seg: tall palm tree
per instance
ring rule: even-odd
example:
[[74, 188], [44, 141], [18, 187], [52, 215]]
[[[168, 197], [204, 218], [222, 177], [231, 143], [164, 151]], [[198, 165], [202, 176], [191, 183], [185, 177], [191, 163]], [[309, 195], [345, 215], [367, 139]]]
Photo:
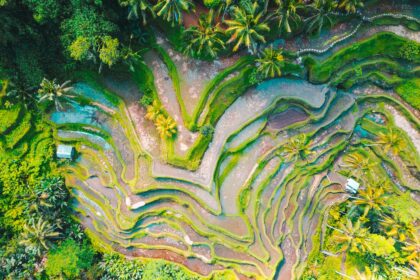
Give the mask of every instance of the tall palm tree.
[[372, 210], [380, 213], [387, 208], [387, 202], [386, 200], [389, 195], [385, 193], [384, 189], [380, 187], [376, 188], [369, 186], [364, 190], [360, 190], [356, 198], [350, 202], [356, 207], [360, 207], [363, 209], [363, 213], [362, 218], [366, 218], [369, 212]]
[[225, 31], [231, 36], [228, 42], [229, 43], [235, 42], [235, 47], [234, 45], [233, 51], [237, 51], [244, 44], [252, 53], [256, 52], [258, 42], [262, 42], [265, 43], [265, 39], [263, 33], [270, 30], [269, 26], [265, 22], [263, 18], [263, 12], [259, 12], [259, 7], [256, 1], [246, 9], [242, 9], [236, 6], [233, 10], [232, 16], [232, 20], [224, 20], [228, 27]]
[[70, 97], [69, 93], [72, 89], [72, 87], [68, 87], [70, 81], [67, 81], [60, 85], [60, 84], [56, 83], [56, 80], [49, 80], [45, 78], [44, 78], [41, 83], [38, 92], [40, 95], [39, 102], [51, 101], [54, 102], [55, 106], [57, 110], [61, 110], [63, 107], [62, 102]]
[[25, 87], [21, 85], [16, 86], [11, 82], [9, 82], [7, 86], [3, 88], [4, 92], [3, 94], [7, 97], [10, 98], [16, 102], [16, 103], [21, 104], [27, 109], [28, 108], [33, 104], [34, 104], [36, 100], [35, 97], [35, 87]]
[[191, 11], [194, 7], [193, 3], [189, 0], [159, 0], [157, 4], [153, 7], [153, 11], [156, 12], [157, 16], [161, 17], [165, 20], [172, 23], [172, 26], [175, 26], [175, 24], [182, 24], [183, 20], [183, 16], [182, 15], [184, 11]]
[[358, 178], [362, 177], [365, 174], [371, 170], [376, 164], [376, 163], [371, 162], [370, 158], [365, 157], [361, 154], [357, 152], [354, 153], [348, 154], [343, 157], [344, 164], [340, 165], [348, 170], [349, 170], [350, 174]]
[[354, 253], [362, 252], [366, 252], [369, 248], [369, 244], [367, 239], [369, 232], [367, 228], [363, 228], [359, 220], [354, 223], [349, 219], [347, 218], [345, 223], [341, 223], [338, 228], [332, 228], [335, 230], [332, 237], [339, 249], [339, 252], [342, 253], [342, 270], [343, 270], [346, 258], [348, 252], [356, 252]]
[[295, 161], [299, 159], [303, 160], [307, 158], [307, 156], [311, 154], [310, 146], [311, 144], [308, 137], [304, 134], [300, 134], [292, 138], [286, 143], [283, 145], [282, 150], [283, 154], [287, 161]]
[[156, 120], [156, 127], [158, 131], [162, 138], [172, 138], [177, 132], [176, 122], [170, 117], [166, 117], [162, 115], [159, 115]]
[[334, 0], [315, 0], [313, 4], [310, 6], [312, 9], [314, 14], [306, 19], [307, 27], [307, 32], [312, 33], [319, 34], [324, 27], [328, 26], [332, 26], [333, 22], [332, 16], [332, 12], [334, 12], [337, 7], [337, 2]]
[[378, 140], [377, 142], [383, 146], [385, 153], [387, 153], [391, 150], [392, 153], [397, 154], [402, 151], [406, 147], [406, 143], [404, 139], [398, 131], [391, 128], [392, 129], [389, 129], [387, 133], [380, 132], [378, 135]]
[[297, 13], [299, 9], [303, 8], [304, 6], [300, 0], [276, 0], [277, 8], [273, 14], [273, 19], [276, 21], [281, 32], [291, 33], [294, 29], [298, 27], [298, 25], [301, 20], [301, 16]]
[[51, 239], [55, 239], [59, 236], [59, 232], [55, 232], [55, 228], [46, 221], [41, 218], [39, 218], [37, 222], [29, 225], [24, 225], [24, 230], [20, 244], [27, 246], [30, 250], [34, 251], [37, 255], [41, 255], [42, 251], [50, 248], [50, 243]]
[[186, 42], [186, 47], [183, 52], [192, 56], [203, 56], [213, 58], [217, 57], [221, 50], [225, 48], [225, 44], [223, 38], [223, 33], [221, 29], [218, 24], [214, 25], [214, 17], [212, 9], [207, 16], [201, 16], [199, 20], [199, 27], [191, 27], [184, 32], [184, 39]]
[[341, 0], [339, 6], [339, 8], [343, 9], [348, 13], [356, 13], [356, 12], [358, 8], [362, 8], [364, 5], [363, 0]]
[[258, 67], [258, 71], [263, 74], [266, 78], [270, 77], [273, 78], [276, 76], [281, 76], [281, 69], [284, 65], [284, 58], [281, 50], [274, 50], [272, 46], [269, 48], [265, 48], [263, 52], [261, 57], [256, 60], [256, 61], [259, 65]]
[[384, 216], [381, 222], [380, 223], [383, 227], [386, 234], [386, 235], [394, 238], [401, 242], [405, 242], [407, 238], [411, 238], [416, 234], [416, 230], [413, 224], [411, 223], [406, 223], [398, 219], [388, 216]]
[[152, 4], [147, 0], [120, 0], [120, 5], [124, 7], [128, 7], [129, 9], [128, 19], [137, 19], [141, 17], [144, 26], [147, 22], [147, 15], [148, 11], [153, 17], [155, 17], [155, 13], [154, 13]]
[[148, 106], [147, 107], [147, 114], [144, 116], [148, 119], [152, 121], [156, 121], [156, 120], [162, 113], [162, 108], [160, 104], [155, 100], [154, 100], [152, 104]]

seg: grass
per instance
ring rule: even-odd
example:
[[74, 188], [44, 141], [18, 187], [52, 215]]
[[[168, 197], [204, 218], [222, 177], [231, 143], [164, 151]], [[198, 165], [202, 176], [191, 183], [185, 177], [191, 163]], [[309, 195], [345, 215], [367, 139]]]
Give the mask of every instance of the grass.
[[396, 91], [401, 97], [401, 98], [417, 110], [420, 110], [420, 78], [413, 78], [415, 79], [406, 80], [396, 87]]
[[[309, 80], [314, 83], [320, 84], [321, 83], [326, 83], [332, 76], [336, 72], [340, 69], [349, 64], [355, 62], [365, 59], [371, 59], [379, 56], [394, 59], [401, 59], [401, 49], [409, 40], [389, 32], [382, 32], [376, 34], [369, 38], [356, 43], [350, 46], [346, 47], [335, 53], [324, 61], [318, 62], [312, 57], [305, 57], [305, 64], [309, 71]], [[416, 57], [413, 62], [416, 63], [420, 62], [420, 57]]]

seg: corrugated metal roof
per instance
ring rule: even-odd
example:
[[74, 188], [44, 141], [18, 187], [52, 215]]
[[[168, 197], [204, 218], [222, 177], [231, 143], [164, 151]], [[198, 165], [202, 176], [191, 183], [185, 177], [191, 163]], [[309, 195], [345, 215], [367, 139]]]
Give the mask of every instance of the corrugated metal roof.
[[72, 158], [74, 154], [74, 147], [72, 146], [59, 144], [57, 148], [57, 157], [59, 158], [72, 159]]

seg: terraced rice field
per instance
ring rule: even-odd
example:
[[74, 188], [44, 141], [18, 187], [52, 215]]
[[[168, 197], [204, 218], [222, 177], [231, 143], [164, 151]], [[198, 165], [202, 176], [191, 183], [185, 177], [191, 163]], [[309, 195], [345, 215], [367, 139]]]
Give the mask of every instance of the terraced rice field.
[[[110, 75], [104, 79], [80, 81], [75, 86], [75, 92], [89, 101], [85, 105], [71, 102], [64, 111], [51, 113], [50, 119], [58, 128], [57, 137], [60, 142], [75, 144], [78, 154], [76, 162], [63, 167], [63, 171], [76, 199], [74, 205], [77, 216], [97, 245], [134, 257], [161, 258], [177, 262], [203, 275], [209, 275], [213, 270], [231, 269], [242, 279], [293, 279], [301, 275], [311, 249], [320, 250], [326, 210], [332, 205], [347, 198], [344, 188], [345, 180], [340, 163], [343, 155], [360, 147], [360, 143], [373, 142], [373, 128], [393, 124], [396, 114], [405, 121], [405, 126], [417, 131], [419, 125], [418, 120], [409, 109], [393, 95], [366, 84], [353, 91], [338, 90], [325, 84], [315, 85], [299, 78], [281, 78], [269, 80], [247, 90], [235, 99], [219, 115], [222, 86], [242, 73], [238, 70], [248, 66], [242, 61], [216, 61], [213, 65], [191, 61], [172, 50], [162, 41], [161, 48], [178, 69], [175, 76], [156, 49], [146, 54], [146, 63], [153, 75], [157, 93], [164, 108], [178, 124], [178, 134], [174, 141], [162, 141], [152, 123], [145, 118], [145, 109], [137, 103], [143, 94], [128, 73]], [[389, 176], [402, 190], [418, 190], [420, 183], [408, 168], [415, 163], [402, 159], [399, 164], [378, 165], [378, 175]], [[306, 134], [309, 153], [306, 157], [286, 153], [284, 147], [302, 134]], [[198, 143], [204, 138], [195, 128], [209, 123], [214, 126], [214, 132], [201, 156], [195, 157]], [[212, 72], [204, 76], [196, 76], [210, 67]], [[340, 81], [349, 76], [343, 67]], [[388, 155], [376, 151], [385, 163]], [[387, 159], [391, 164], [396, 159]], [[223, 74], [225, 68], [232, 69]], [[219, 80], [212, 86], [213, 79]]]

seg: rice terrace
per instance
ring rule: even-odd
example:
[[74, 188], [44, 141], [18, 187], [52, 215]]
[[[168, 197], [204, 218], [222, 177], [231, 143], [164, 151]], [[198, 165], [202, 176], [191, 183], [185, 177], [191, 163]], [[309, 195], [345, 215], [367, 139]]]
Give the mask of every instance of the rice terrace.
[[195, 279], [219, 280], [248, 279], [346, 279], [363, 280], [386, 279], [420, 279], [420, 5], [419, 1], [317, 0], [240, 1], [232, 0], [94, 0], [0, 0], [0, 279]]

